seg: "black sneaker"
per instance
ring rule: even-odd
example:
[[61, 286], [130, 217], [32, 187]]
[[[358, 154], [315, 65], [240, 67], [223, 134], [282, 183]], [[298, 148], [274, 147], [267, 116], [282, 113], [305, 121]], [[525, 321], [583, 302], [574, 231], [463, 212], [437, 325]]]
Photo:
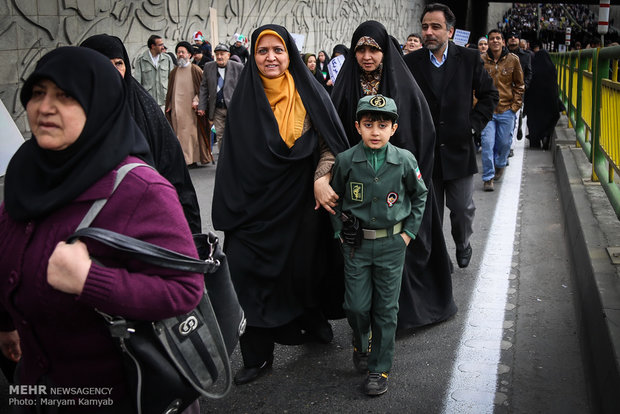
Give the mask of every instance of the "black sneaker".
[[377, 396], [383, 394], [387, 391], [388, 385], [388, 373], [370, 373], [369, 374], [364, 385], [364, 391], [367, 395], [372, 396]]
[[368, 372], [368, 352], [360, 352], [357, 348], [353, 347], [353, 363], [356, 370], [360, 373], [364, 374]]

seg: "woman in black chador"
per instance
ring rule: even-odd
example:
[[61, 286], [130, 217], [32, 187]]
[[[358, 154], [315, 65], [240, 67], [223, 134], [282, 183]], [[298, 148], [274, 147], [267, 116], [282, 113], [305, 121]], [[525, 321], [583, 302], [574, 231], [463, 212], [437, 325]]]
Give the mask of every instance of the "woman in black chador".
[[539, 49], [540, 45], [534, 44], [535, 54], [532, 60], [532, 79], [530, 85], [527, 89], [524, 98], [524, 112], [527, 117], [528, 135], [531, 148], [540, 148], [542, 143], [543, 150], [549, 148], [551, 136], [559, 119], [563, 106], [559, 99], [557, 80], [557, 72], [548, 52], [543, 49]]
[[331, 209], [336, 203], [337, 197], [329, 185], [330, 173], [334, 155], [346, 149], [348, 145], [341, 123], [327, 93], [304, 64], [288, 31], [281, 26], [266, 25], [253, 32], [250, 58], [240, 78], [229, 106], [224, 138], [217, 167], [212, 212], [214, 227], [225, 232], [225, 248], [234, 285], [248, 321], [246, 332], [239, 338], [244, 366], [235, 376], [235, 383], [242, 384], [255, 380], [272, 365], [274, 344], [300, 344], [308, 340], [331, 341], [333, 334], [326, 318], [343, 317], [343, 267], [341, 254], [332, 232], [328, 214], [321, 206]]
[[[398, 328], [405, 329], [418, 327], [442, 321], [455, 314], [457, 309], [452, 296], [451, 264], [446, 247], [432, 185], [435, 134], [432, 118], [426, 100], [403, 60], [400, 52], [381, 23], [374, 21], [367, 21], [358, 26], [353, 35], [351, 46], [331, 96], [352, 146], [360, 139], [354, 127], [357, 102], [362, 96], [379, 93], [394, 99], [397, 105], [399, 114], [399, 128], [389, 142], [399, 147], [410, 150], [418, 161], [421, 173], [429, 191], [422, 223], [417, 238], [408, 245], [399, 303]], [[367, 49], [374, 58], [362, 58], [360, 53]]]
[[201, 220], [197, 197], [185, 161], [178, 139], [157, 103], [135, 78], [131, 74], [131, 63], [123, 43], [118, 37], [105, 34], [99, 34], [87, 38], [80, 46], [96, 50], [110, 59], [122, 75], [127, 92], [127, 98], [132, 116], [149, 144], [153, 160], [152, 164], [162, 176], [168, 180], [176, 189], [186, 218], [193, 233], [202, 233]]

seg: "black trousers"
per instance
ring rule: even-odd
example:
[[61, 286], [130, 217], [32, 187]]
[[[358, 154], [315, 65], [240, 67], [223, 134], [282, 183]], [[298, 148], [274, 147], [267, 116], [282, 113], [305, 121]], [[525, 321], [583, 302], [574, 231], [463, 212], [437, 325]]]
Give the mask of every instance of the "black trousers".
[[283, 326], [270, 328], [261, 327], [247, 326], [245, 331], [240, 340], [240, 347], [244, 362], [244, 366], [248, 368], [261, 366], [265, 362], [272, 362], [275, 343], [286, 345], [299, 345], [307, 342], [309, 337], [302, 331], [300, 318], [293, 321]]

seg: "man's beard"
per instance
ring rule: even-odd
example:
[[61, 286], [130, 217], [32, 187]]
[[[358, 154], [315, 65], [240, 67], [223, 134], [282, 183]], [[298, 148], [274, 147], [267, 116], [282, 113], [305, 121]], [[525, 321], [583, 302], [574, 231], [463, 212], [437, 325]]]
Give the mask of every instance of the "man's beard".
[[430, 44], [426, 41], [423, 42], [424, 47], [425, 47], [432, 52], [439, 50], [443, 47], [444, 47], [447, 42], [443, 44], [439, 43], [440, 42], [436, 39], [430, 39], [433, 40], [437, 43]]
[[183, 67], [187, 65], [188, 61], [187, 59], [183, 58], [178, 58], [177, 61], [178, 66]]

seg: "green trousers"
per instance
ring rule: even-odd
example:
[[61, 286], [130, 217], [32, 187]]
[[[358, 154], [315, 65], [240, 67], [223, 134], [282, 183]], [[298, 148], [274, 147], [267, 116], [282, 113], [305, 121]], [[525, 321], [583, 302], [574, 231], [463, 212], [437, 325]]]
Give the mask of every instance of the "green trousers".
[[390, 372], [393, 360], [399, 296], [406, 249], [406, 245], [400, 233], [391, 236], [373, 240], [363, 240], [361, 247], [353, 249], [344, 243], [343, 250], [345, 265], [345, 292], [344, 309], [353, 332], [353, 344], [360, 352], [368, 348], [369, 336], [372, 331], [372, 342], [368, 362], [369, 372]]

